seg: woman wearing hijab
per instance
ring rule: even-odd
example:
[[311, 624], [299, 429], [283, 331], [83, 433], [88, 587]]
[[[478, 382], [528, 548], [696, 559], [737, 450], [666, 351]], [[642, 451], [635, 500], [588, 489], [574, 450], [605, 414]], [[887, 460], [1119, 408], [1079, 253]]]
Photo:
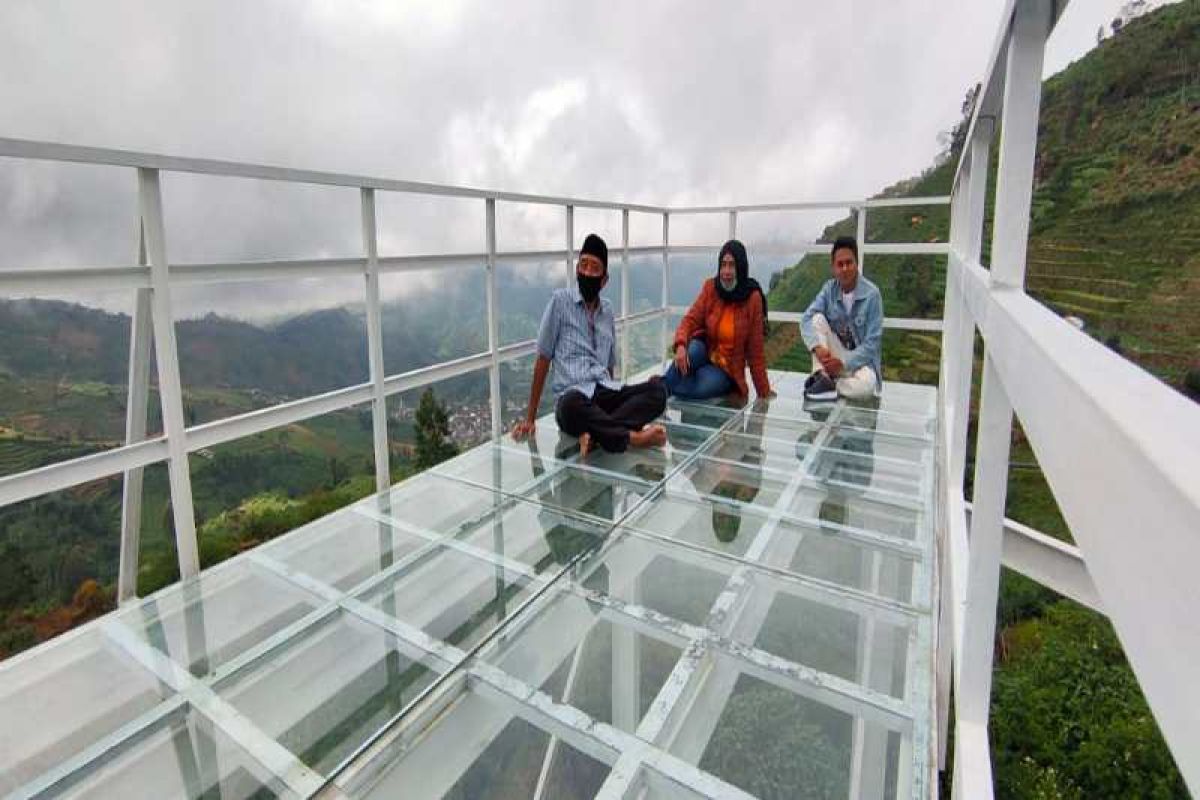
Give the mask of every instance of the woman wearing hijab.
[[744, 371], [748, 365], [758, 397], [769, 397], [771, 393], [764, 357], [764, 344], [767, 308], [765, 295], [757, 281], [749, 277], [749, 266], [745, 248], [739, 240], [729, 240], [720, 250], [717, 276], [707, 280], [678, 327], [674, 338], [675, 356], [664, 377], [664, 383], [669, 393], [684, 399], [704, 399], [736, 393], [745, 398], [749, 393]]

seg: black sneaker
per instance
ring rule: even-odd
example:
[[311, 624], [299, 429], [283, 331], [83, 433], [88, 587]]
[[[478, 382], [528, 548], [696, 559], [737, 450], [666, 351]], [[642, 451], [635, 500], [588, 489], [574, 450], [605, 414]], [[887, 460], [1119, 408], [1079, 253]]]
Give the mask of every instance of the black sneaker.
[[834, 383], [823, 370], [812, 373], [805, 381], [804, 398], [812, 401], [834, 401], [838, 399], [838, 394]]

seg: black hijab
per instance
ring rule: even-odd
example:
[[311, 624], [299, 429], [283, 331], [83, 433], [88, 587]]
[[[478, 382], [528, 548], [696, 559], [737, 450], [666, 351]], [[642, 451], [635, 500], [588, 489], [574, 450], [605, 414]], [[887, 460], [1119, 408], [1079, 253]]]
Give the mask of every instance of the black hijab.
[[[759, 283], [754, 279], [749, 277], [749, 268], [747, 252], [743, 244], [736, 239], [725, 242], [718, 255], [718, 274], [714, 281], [717, 294], [724, 302], [737, 303], [746, 301], [754, 291], [761, 295], [762, 300], [764, 335], [769, 331], [767, 320], [767, 298]], [[721, 260], [727, 253], [732, 255], [735, 261], [737, 281], [733, 289], [728, 291], [722, 286], [719, 273]]]

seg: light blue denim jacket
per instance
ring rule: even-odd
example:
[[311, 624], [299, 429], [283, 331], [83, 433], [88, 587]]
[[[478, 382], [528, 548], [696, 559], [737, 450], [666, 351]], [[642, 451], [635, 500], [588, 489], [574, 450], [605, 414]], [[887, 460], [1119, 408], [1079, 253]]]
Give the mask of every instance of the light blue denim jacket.
[[[850, 318], [850, 327], [853, 331], [857, 345], [845, 363], [845, 368], [851, 372], [865, 365], [873, 368], [877, 378], [877, 386], [882, 386], [881, 354], [883, 314], [882, 298], [877, 286], [860, 274], [855, 289]], [[846, 320], [845, 310], [841, 302], [841, 288], [834, 278], [826, 282], [805, 311], [801, 323], [801, 334], [809, 351], [820, 343], [812, 326], [812, 318], [819, 313], [824, 315], [835, 331], [839, 323]]]

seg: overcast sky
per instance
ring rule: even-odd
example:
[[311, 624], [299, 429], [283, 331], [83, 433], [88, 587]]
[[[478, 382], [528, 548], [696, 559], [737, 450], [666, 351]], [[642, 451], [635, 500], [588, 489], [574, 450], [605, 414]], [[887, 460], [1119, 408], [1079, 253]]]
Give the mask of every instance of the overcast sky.
[[[984, 75], [1004, 0], [861, 0], [846, 2], [568, 2], [557, 0], [358, 2], [351, 0], [206, 2], [5, 0], [0, 8], [0, 135], [533, 192], [672, 204], [859, 198], [927, 168], [939, 150], [938, 134], [954, 125], [965, 90]], [[176, 261], [356, 254], [361, 245], [354, 190], [312, 189], [172, 175], [164, 179], [170, 256]], [[132, 252], [135, 200], [132, 172], [0, 161], [0, 267], [124, 263]], [[422, 201], [381, 199], [381, 237], [385, 253], [482, 249], [482, 201]], [[1121, 6], [1121, 0], [1074, 0], [1050, 42], [1046, 72], [1050, 75], [1086, 51]], [[501, 206], [500, 247], [561, 247], [562, 210]], [[225, 287], [180, 298], [185, 313], [205, 306], [250, 316], [260, 299]], [[582, 214], [575, 229], [617, 234], [616, 215]], [[272, 297], [285, 308], [303, 306], [312, 288], [273, 287]], [[657, 241], [661, 223], [634, 215], [634, 244]], [[793, 216], [765, 224], [808, 233], [823, 220]], [[724, 219], [678, 235], [720, 240]]]

